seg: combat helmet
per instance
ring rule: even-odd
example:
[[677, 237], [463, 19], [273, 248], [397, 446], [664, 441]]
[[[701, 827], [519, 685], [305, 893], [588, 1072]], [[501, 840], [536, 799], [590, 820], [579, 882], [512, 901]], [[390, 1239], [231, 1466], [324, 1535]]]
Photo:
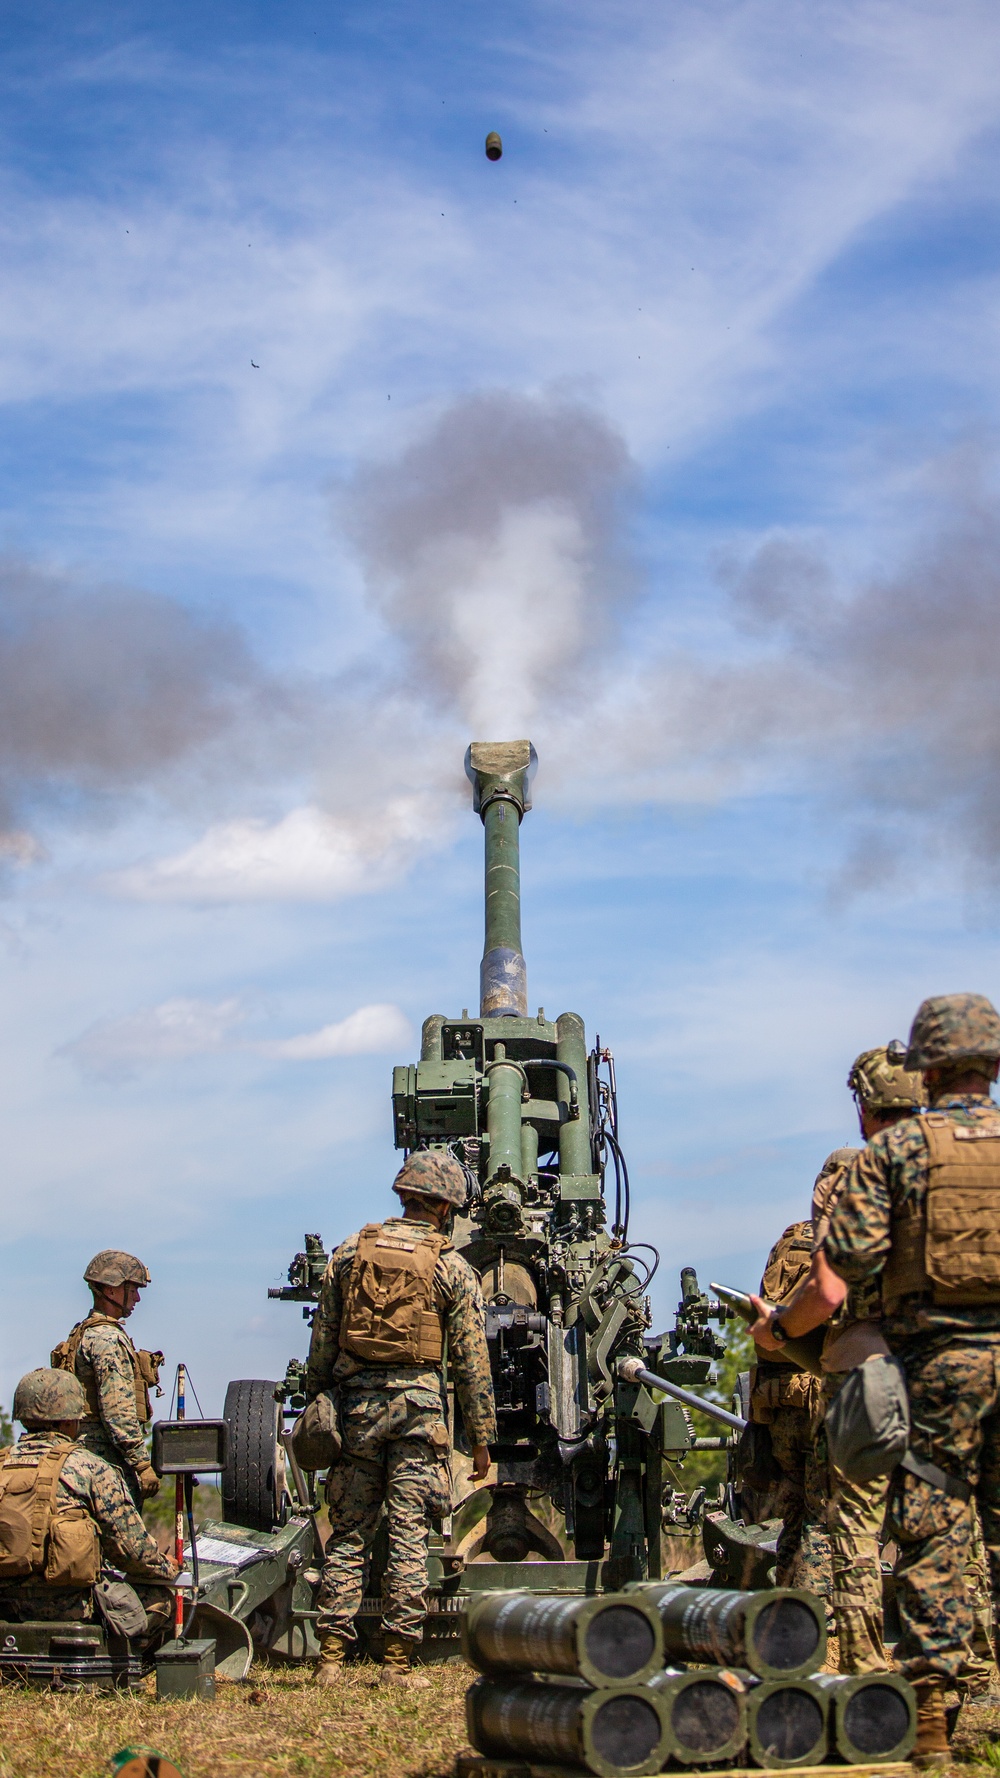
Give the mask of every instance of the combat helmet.
[[990, 1000], [981, 994], [964, 993], [927, 998], [921, 1004], [913, 1020], [906, 1057], [906, 1067], [911, 1070], [942, 1066], [962, 1060], [981, 1059], [992, 1065], [1000, 1058], [1000, 1016]]
[[457, 1209], [464, 1208], [467, 1196], [467, 1181], [465, 1172], [456, 1159], [446, 1151], [418, 1150], [409, 1155], [394, 1180], [392, 1189], [401, 1196], [413, 1194], [430, 1199], [440, 1199]]
[[890, 1044], [861, 1053], [852, 1065], [847, 1081], [848, 1088], [862, 1110], [879, 1114], [919, 1110], [926, 1098], [921, 1072], [912, 1069], [905, 1046], [898, 1040], [893, 1040]]
[[13, 1417], [27, 1427], [38, 1425], [50, 1425], [61, 1421], [82, 1419], [86, 1414], [87, 1406], [83, 1387], [72, 1372], [47, 1368], [37, 1368], [26, 1374], [16, 1386], [13, 1404]]
[[85, 1281], [89, 1284], [116, 1286], [125, 1283], [131, 1283], [141, 1288], [150, 1285], [150, 1275], [145, 1265], [134, 1256], [122, 1250], [101, 1250], [89, 1263], [83, 1275]]

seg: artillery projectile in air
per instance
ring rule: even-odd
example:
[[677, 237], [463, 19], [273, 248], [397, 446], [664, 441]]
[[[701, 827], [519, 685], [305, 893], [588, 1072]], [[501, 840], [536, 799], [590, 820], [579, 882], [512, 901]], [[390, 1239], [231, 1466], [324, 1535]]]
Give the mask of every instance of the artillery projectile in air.
[[503, 150], [501, 137], [496, 131], [492, 131], [487, 134], [485, 141], [485, 149], [486, 157], [492, 161], [498, 161], [502, 156]]

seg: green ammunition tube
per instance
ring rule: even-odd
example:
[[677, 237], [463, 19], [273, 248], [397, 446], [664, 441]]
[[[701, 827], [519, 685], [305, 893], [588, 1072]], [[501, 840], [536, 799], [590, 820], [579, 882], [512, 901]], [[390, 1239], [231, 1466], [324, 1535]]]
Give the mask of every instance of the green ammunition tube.
[[793, 1680], [767, 1680], [754, 1685], [752, 1676], [747, 1674], [747, 1741], [751, 1762], [766, 1768], [785, 1768], [822, 1763], [828, 1754], [828, 1714], [825, 1694], [815, 1678], [800, 1677]]
[[634, 1594], [573, 1597], [512, 1592], [484, 1593], [470, 1603], [463, 1617], [462, 1642], [464, 1657], [483, 1673], [539, 1672], [579, 1677], [594, 1686], [643, 1682], [663, 1667], [663, 1638], [659, 1617], [651, 1604]]
[[650, 1774], [661, 1770], [667, 1756], [663, 1722], [653, 1699], [642, 1687], [592, 1689], [578, 1682], [480, 1677], [465, 1694], [469, 1741], [483, 1754], [579, 1767], [605, 1778], [619, 1778], [620, 1774]]
[[884, 1672], [859, 1675], [821, 1674], [815, 1676], [815, 1683], [822, 1691], [828, 1703], [830, 1751], [849, 1764], [908, 1760], [916, 1738], [917, 1727], [915, 1694], [907, 1681], [899, 1674]]
[[662, 1626], [667, 1658], [744, 1668], [765, 1679], [793, 1678], [815, 1671], [825, 1659], [826, 1639], [824, 1608], [814, 1596], [804, 1590], [779, 1588], [750, 1592], [654, 1582], [633, 1584], [627, 1591], [627, 1598], [643, 1597], [656, 1607]]
[[742, 1675], [727, 1669], [682, 1671], [669, 1668], [646, 1683], [647, 1689], [654, 1698], [664, 1721], [668, 1758], [684, 1765], [717, 1764], [736, 1757], [747, 1740], [747, 1683]]

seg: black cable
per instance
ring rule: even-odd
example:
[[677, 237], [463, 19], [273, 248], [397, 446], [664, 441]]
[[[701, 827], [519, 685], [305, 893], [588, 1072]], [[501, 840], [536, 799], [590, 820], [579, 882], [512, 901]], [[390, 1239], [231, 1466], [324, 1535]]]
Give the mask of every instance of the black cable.
[[616, 1158], [616, 1162], [620, 1162], [623, 1180], [624, 1214], [622, 1221], [621, 1234], [623, 1241], [627, 1242], [630, 1217], [630, 1184], [627, 1165], [616, 1135], [607, 1129], [604, 1136], [612, 1149], [612, 1153]]
[[199, 1562], [193, 1515], [193, 1477], [187, 1473], [184, 1477], [184, 1496], [191, 1554], [192, 1590], [191, 1602], [183, 1629], [183, 1637], [187, 1638], [197, 1607], [200, 1588]]

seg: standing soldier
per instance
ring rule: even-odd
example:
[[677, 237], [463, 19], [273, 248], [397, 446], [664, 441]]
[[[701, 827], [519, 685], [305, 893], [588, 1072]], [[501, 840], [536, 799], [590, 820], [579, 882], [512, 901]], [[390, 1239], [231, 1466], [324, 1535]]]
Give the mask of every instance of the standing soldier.
[[896, 1651], [898, 1664], [917, 1689], [919, 1727], [914, 1759], [923, 1766], [949, 1764], [944, 1695], [961, 1671], [965, 1646], [974, 1634], [974, 1616], [965, 1579], [973, 1530], [973, 1500], [979, 1501], [995, 1606], [1000, 1586], [1000, 1114], [989, 1093], [1000, 1063], [1000, 1015], [982, 995], [958, 994], [924, 1000], [912, 1025], [905, 1066], [923, 1072], [930, 1111], [878, 1133], [852, 1166], [832, 1213], [822, 1251], [836, 1274], [853, 1288], [881, 1275], [882, 1333], [905, 1370], [911, 1409], [911, 1447], [894, 1475], [887, 1524], [899, 1548], [895, 1575], [903, 1633]]
[[[783, 1520], [777, 1544], [776, 1581], [777, 1585], [805, 1587], [828, 1603], [831, 1595], [831, 1555], [827, 1524], [829, 1506], [827, 1468], [817, 1444], [823, 1411], [821, 1381], [783, 1357], [773, 1339], [757, 1349], [750, 1400], [750, 1420], [769, 1427], [772, 1455], [782, 1475], [778, 1502]], [[809, 1272], [813, 1245], [813, 1221], [802, 1221], [788, 1226], [768, 1255], [759, 1295], [772, 1305], [790, 1303]], [[840, 1177], [857, 1150], [840, 1148], [827, 1158], [814, 1186], [814, 1199]]]
[[136, 1308], [141, 1290], [151, 1282], [147, 1268], [131, 1254], [118, 1250], [103, 1250], [92, 1259], [83, 1274], [93, 1296], [93, 1309], [51, 1353], [52, 1367], [72, 1372], [83, 1386], [86, 1408], [79, 1439], [87, 1448], [122, 1470], [136, 1506], [159, 1491], [160, 1480], [150, 1463], [146, 1445], [146, 1430], [152, 1417], [149, 1388], [156, 1387], [163, 1353], [138, 1350], [121, 1324]]
[[318, 1601], [321, 1656], [315, 1677], [320, 1684], [333, 1684], [356, 1639], [354, 1620], [362, 1602], [365, 1566], [384, 1502], [388, 1514], [389, 1559], [382, 1590], [384, 1641], [383, 1682], [425, 1687], [429, 1681], [411, 1671], [411, 1656], [421, 1638], [426, 1604], [426, 1567], [430, 1526], [450, 1510], [450, 1440], [444, 1417], [444, 1355], [447, 1350], [477, 1481], [485, 1478], [489, 1467], [488, 1445], [497, 1432], [482, 1299], [476, 1274], [450, 1244], [447, 1232], [455, 1211], [466, 1203], [466, 1178], [460, 1165], [446, 1151], [417, 1151], [406, 1160], [392, 1186], [403, 1202], [403, 1216], [368, 1225], [337, 1248], [327, 1266], [313, 1327], [306, 1381], [307, 1398], [337, 1387], [343, 1452], [328, 1474], [327, 1497], [331, 1529]]
[[[42, 1369], [26, 1374], [16, 1388], [12, 1414], [26, 1428], [16, 1444], [0, 1456], [0, 1621], [14, 1622], [93, 1619], [96, 1599], [102, 1614], [116, 1628], [145, 1643], [170, 1626], [174, 1598], [168, 1584], [178, 1572], [174, 1558], [160, 1553], [133, 1505], [122, 1472], [74, 1441], [87, 1404], [81, 1384], [64, 1369]], [[110, 1567], [119, 1578], [102, 1580], [102, 1569]]]

